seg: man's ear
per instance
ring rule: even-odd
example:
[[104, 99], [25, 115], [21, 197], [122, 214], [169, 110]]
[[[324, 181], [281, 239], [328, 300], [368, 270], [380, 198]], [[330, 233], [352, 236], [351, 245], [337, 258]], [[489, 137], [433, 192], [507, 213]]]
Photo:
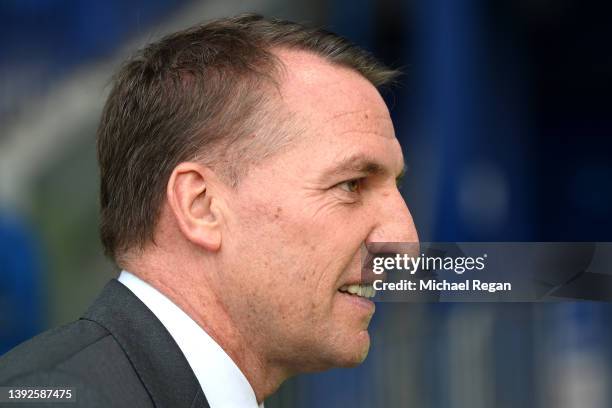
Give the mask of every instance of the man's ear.
[[213, 177], [212, 171], [206, 167], [197, 163], [189, 162], [183, 162], [175, 167], [169, 179], [167, 186], [167, 200], [181, 231], [189, 241], [209, 251], [217, 251], [221, 244], [221, 232], [220, 223], [222, 218], [220, 209], [215, 201], [219, 199], [215, 194], [211, 181]]

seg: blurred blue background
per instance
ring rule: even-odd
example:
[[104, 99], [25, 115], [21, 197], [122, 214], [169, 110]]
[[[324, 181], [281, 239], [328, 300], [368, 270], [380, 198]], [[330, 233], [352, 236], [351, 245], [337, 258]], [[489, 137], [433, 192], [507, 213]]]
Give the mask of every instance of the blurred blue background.
[[[400, 88], [385, 93], [409, 169], [402, 189], [423, 241], [612, 241], [612, 52], [612, 7], [603, 2], [551, 0], [422, 0], [292, 0], [129, 1], [24, 0], [0, 2], [0, 344], [0, 354], [42, 330], [77, 318], [115, 271], [102, 254], [97, 234], [97, 173], [95, 155], [95, 131], [112, 73], [129, 53], [164, 34], [212, 18], [249, 11], [322, 25], [343, 35], [405, 72]], [[300, 376], [289, 381], [265, 403], [267, 407], [404, 406], [427, 407], [612, 407], [612, 306], [606, 303], [585, 302], [556, 304], [380, 304], [372, 325], [372, 350], [360, 368]]]

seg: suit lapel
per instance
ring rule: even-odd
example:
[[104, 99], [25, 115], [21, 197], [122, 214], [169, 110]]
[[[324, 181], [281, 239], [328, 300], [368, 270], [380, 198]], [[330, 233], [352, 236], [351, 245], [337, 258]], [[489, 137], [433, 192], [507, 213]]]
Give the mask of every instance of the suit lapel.
[[108, 330], [121, 346], [147, 390], [156, 407], [183, 408], [210, 408], [195, 376], [186, 359], [176, 343], [166, 329], [150, 310], [128, 289], [114, 278], [107, 285], [94, 303], [82, 318], [96, 322]]

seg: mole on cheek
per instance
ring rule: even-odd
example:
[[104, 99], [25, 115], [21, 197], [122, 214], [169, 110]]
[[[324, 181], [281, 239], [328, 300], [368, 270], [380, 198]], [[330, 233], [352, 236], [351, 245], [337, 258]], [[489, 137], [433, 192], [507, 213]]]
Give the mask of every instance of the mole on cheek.
[[274, 216], [276, 220], [277, 219], [280, 218], [281, 212], [282, 214], [282, 209], [281, 207], [277, 207], [276, 211]]

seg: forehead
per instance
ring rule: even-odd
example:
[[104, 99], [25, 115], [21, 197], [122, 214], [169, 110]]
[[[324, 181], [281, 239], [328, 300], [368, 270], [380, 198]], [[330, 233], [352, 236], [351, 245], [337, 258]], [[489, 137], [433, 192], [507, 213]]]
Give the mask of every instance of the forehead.
[[306, 122], [311, 131], [318, 129], [332, 132], [336, 137], [345, 132], [363, 132], [394, 139], [394, 131], [387, 107], [377, 90], [368, 80], [352, 69], [330, 63], [321, 57], [306, 51], [284, 50], [277, 50], [276, 53], [283, 63], [285, 68], [281, 82], [281, 96], [286, 107], [300, 119]]

